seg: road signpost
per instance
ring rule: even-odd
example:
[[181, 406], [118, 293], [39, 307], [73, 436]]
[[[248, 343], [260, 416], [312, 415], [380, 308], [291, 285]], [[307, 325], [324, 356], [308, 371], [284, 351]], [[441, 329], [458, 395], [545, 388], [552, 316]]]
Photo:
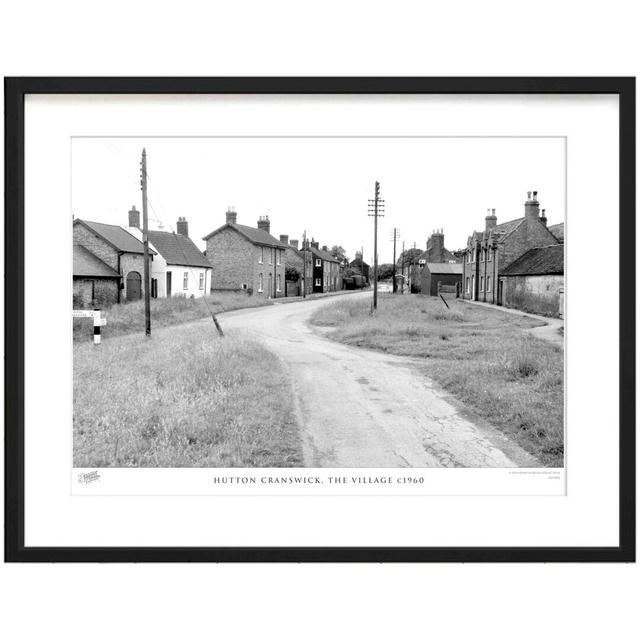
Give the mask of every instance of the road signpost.
[[101, 344], [101, 327], [106, 326], [107, 322], [107, 318], [101, 318], [101, 309], [87, 310], [78, 310], [74, 309], [72, 312], [72, 318], [93, 318], [94, 336], [94, 345], [98, 345]]

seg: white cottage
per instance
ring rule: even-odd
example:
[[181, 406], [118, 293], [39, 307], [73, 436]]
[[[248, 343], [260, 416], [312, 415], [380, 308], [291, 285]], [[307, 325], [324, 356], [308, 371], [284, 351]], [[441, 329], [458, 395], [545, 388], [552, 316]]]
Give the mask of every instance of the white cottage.
[[[152, 297], [191, 296], [198, 297], [206, 295], [210, 290], [212, 269], [205, 256], [188, 236], [188, 224], [185, 218], [180, 217], [177, 224], [177, 233], [154, 230], [148, 230], [149, 245], [157, 254], [151, 264], [151, 293]], [[142, 232], [140, 228], [140, 214], [134, 206], [129, 213], [129, 224], [128, 231], [142, 240]]]

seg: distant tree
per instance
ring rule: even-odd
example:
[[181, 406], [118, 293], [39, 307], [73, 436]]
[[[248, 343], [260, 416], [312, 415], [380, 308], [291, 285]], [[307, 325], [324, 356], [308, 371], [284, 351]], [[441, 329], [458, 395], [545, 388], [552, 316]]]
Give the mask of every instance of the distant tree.
[[285, 280], [290, 281], [297, 282], [300, 278], [301, 274], [300, 270], [296, 267], [292, 265], [287, 265], [285, 268]]
[[349, 260], [343, 247], [338, 245], [331, 246], [331, 251], [332, 255], [336, 256], [342, 265], [348, 265]]
[[417, 264], [419, 257], [423, 252], [423, 250], [418, 248], [411, 248], [404, 251], [404, 255], [402, 252], [397, 261], [397, 265], [401, 265], [403, 262], [403, 254], [404, 256], [404, 262], [405, 266], [412, 263], [414, 259]]
[[378, 279], [381, 280], [392, 279], [394, 272], [394, 267], [392, 263], [385, 263], [378, 266]]

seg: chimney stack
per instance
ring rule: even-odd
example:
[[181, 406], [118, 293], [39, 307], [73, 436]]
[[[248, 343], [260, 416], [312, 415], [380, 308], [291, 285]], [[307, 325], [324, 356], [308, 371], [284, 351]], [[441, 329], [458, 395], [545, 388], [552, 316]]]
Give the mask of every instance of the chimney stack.
[[322, 249], [324, 252], [328, 252], [328, 248], [327, 245], [323, 245]]
[[270, 233], [270, 221], [268, 215], [264, 215], [266, 216], [260, 216], [257, 223], [257, 228], [262, 230], [266, 232], [266, 233]]
[[140, 228], [140, 213], [133, 204], [131, 209], [128, 213], [129, 224], [127, 225], [130, 227]]
[[445, 262], [444, 245], [444, 236], [442, 228], [433, 232], [427, 243], [427, 262], [440, 263]]
[[497, 224], [497, 218], [495, 214], [495, 209], [487, 209], [487, 215], [485, 218], [485, 230], [487, 233], [494, 228]]
[[319, 242], [316, 241], [312, 238], [310, 243], [311, 247], [315, 249], [319, 249]]
[[185, 217], [179, 217], [176, 225], [177, 233], [186, 237], [188, 237], [188, 223]]
[[289, 236], [287, 235], [281, 234], [279, 237], [281, 243], [288, 245], [289, 243]]
[[234, 207], [228, 207], [226, 214], [226, 223], [229, 224], [236, 224], [237, 220], [237, 214]]
[[547, 225], [546, 209], [542, 209], [541, 212], [540, 222], [546, 227]]
[[299, 242], [297, 239], [293, 239], [289, 241], [290, 246], [291, 246], [296, 249], [298, 249]]
[[537, 199], [537, 190], [532, 192], [527, 192], [527, 200], [525, 203], [525, 217], [532, 219], [538, 219], [540, 210], [539, 203]]

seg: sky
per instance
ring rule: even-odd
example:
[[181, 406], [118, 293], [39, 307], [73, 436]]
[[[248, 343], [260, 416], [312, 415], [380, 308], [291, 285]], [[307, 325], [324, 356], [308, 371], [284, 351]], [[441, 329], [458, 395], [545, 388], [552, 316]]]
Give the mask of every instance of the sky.
[[393, 261], [393, 227], [399, 228], [399, 245], [424, 247], [433, 229], [443, 229], [448, 250], [461, 249], [474, 229], [483, 230], [487, 208], [495, 208], [499, 223], [523, 216], [527, 192], [536, 190], [551, 226], [565, 219], [565, 138], [337, 137], [286, 137], [112, 138], [73, 138], [72, 143], [72, 212], [75, 217], [126, 226], [131, 205], [141, 211], [140, 160], [142, 149], [147, 148], [149, 227], [174, 231], [178, 216], [187, 217], [190, 236], [202, 250], [206, 247], [201, 238], [225, 223], [226, 208], [235, 207], [238, 223], [255, 227], [259, 216], [269, 215], [272, 235], [288, 234], [289, 238], [301, 240], [304, 231], [322, 246], [342, 245], [350, 259], [363, 247], [365, 260], [373, 260], [374, 220], [367, 215], [368, 200], [373, 198], [375, 180], [380, 181], [380, 193], [385, 202], [385, 217], [379, 219], [378, 252], [380, 263]]

